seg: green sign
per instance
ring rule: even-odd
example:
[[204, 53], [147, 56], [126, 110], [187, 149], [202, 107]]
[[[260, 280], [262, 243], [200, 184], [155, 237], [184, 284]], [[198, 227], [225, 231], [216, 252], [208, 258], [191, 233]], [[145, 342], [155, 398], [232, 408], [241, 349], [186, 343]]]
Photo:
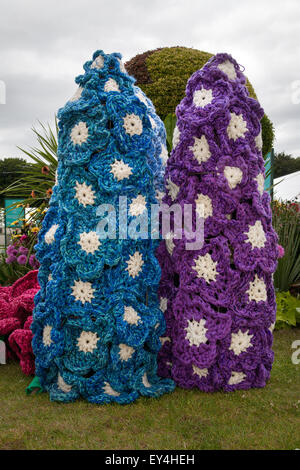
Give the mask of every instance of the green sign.
[[6, 228], [16, 228], [22, 225], [22, 224], [21, 220], [17, 225], [13, 223], [19, 219], [20, 219], [24, 218], [25, 214], [24, 207], [18, 207], [10, 208], [11, 205], [16, 203], [20, 203], [24, 200], [20, 199], [14, 198], [6, 198], [4, 199], [5, 205], [5, 224]]

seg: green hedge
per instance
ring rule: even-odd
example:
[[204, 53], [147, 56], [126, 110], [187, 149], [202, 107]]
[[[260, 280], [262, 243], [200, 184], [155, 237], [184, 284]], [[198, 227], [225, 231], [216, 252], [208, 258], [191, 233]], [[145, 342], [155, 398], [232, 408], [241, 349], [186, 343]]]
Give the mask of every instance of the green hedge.
[[[171, 47], [169, 48], [162, 48], [145, 52], [134, 57], [125, 64], [128, 73], [136, 78], [137, 84], [147, 95], [152, 100], [161, 119], [164, 120], [168, 114], [174, 113], [176, 107], [185, 95], [186, 84], [190, 76], [197, 70], [203, 67], [208, 60], [212, 57], [212, 54], [194, 49], [182, 47]], [[265, 155], [271, 150], [274, 138], [274, 133], [273, 126], [269, 118], [265, 115], [262, 120], [263, 154]], [[251, 97], [258, 99], [249, 80], [247, 85]]]

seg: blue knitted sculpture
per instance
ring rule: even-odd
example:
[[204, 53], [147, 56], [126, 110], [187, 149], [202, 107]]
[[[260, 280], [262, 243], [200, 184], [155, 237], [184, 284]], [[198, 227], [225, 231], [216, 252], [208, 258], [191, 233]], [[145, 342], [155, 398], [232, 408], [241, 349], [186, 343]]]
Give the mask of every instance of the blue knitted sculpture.
[[[157, 202], [156, 196], [163, 188], [163, 161], [167, 156], [164, 127], [150, 101], [134, 83], [134, 79], [126, 73], [119, 54], [106, 55], [98, 50], [84, 66], [85, 73], [75, 79], [79, 87], [75, 95], [58, 113], [59, 123], [58, 169], [57, 180], [36, 248], [41, 265], [38, 277], [41, 289], [36, 296], [32, 330], [34, 334], [33, 347], [36, 358], [36, 374], [52, 400], [69, 402], [81, 396], [93, 403], [117, 402], [122, 404], [134, 401], [139, 395], [158, 396], [175, 388], [172, 380], [157, 378], [157, 354], [161, 346], [160, 338], [165, 330], [164, 316], [158, 305], [157, 288], [160, 278], [160, 267], [154, 255], [157, 242], [150, 237], [150, 206]], [[115, 223], [115, 238], [104, 238], [102, 229]], [[124, 233], [124, 224], [119, 228], [120, 218], [127, 214], [129, 238]], [[140, 232], [136, 227], [146, 213], [145, 223], [140, 223]], [[119, 208], [119, 195], [123, 198]], [[144, 239], [147, 229], [149, 237]]]

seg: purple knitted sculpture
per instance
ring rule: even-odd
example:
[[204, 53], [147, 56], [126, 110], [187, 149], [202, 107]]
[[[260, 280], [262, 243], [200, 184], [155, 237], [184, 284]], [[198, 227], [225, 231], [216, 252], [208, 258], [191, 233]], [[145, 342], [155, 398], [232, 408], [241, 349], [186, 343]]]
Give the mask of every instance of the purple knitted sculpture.
[[235, 60], [227, 54], [217, 54], [202, 69], [193, 74], [187, 84], [186, 95], [177, 108], [177, 125], [174, 132], [172, 152], [167, 164], [165, 178], [166, 194], [163, 200], [168, 206], [179, 204], [183, 210], [185, 203], [193, 206], [193, 231], [198, 217], [204, 218], [204, 242], [201, 249], [186, 250], [186, 233], [179, 239], [174, 237], [174, 232], [170, 232], [168, 239], [162, 242], [157, 251], [162, 270], [160, 289], [161, 307], [165, 314], [167, 325], [166, 335], [161, 339], [163, 346], [159, 355], [159, 372], [161, 376], [173, 378], [179, 386], [186, 388], [197, 387], [204, 391], [247, 389], [253, 387], [263, 387], [269, 377], [273, 361], [272, 342], [272, 332], [275, 320], [276, 305], [272, 277], [277, 261], [277, 236], [272, 227], [269, 195], [264, 190], [264, 166], [260, 120], [264, 113], [258, 102], [250, 97], [245, 85], [246, 80]]

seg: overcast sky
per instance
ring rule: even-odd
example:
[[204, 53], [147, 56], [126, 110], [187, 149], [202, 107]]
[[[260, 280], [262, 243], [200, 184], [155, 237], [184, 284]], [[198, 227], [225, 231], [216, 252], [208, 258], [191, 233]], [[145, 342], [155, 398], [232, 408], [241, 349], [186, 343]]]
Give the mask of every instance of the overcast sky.
[[0, 158], [7, 156], [21, 156], [16, 146], [24, 147], [34, 144], [31, 127], [39, 121], [53, 124], [55, 113], [75, 91], [74, 77], [82, 72], [82, 65], [98, 48], [108, 52], [121, 52], [125, 61], [139, 53], [162, 46], [188, 46], [212, 53], [223, 52], [231, 53], [236, 60], [245, 67], [245, 72], [254, 86], [260, 102], [275, 125], [276, 133], [275, 151], [284, 151], [300, 157], [300, 0], [219, 0], [53, 0], [49, 1], [33, 0], [1, 0], [0, 59], [0, 80], [6, 84], [6, 104], [0, 104]]

